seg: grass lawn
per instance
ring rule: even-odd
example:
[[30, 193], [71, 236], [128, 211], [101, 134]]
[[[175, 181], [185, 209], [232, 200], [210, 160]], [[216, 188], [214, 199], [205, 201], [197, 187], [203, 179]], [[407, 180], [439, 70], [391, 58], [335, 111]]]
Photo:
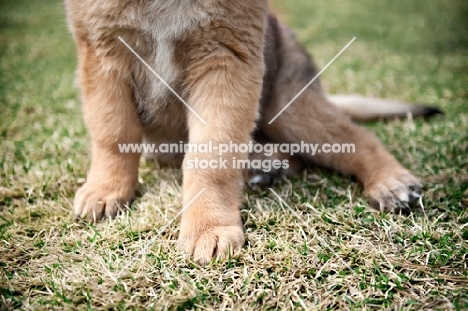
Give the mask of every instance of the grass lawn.
[[[71, 209], [74, 192], [84, 181], [89, 163], [86, 131], [81, 117], [79, 96], [73, 84], [76, 61], [75, 48], [67, 28], [61, 0], [0, 1], [0, 309], [196, 309], [409, 309], [468, 309], [468, 20], [468, 3], [463, 0], [392, 1], [296, 0], [271, 2], [281, 19], [294, 28], [319, 65], [324, 66], [353, 36], [358, 38], [322, 75], [323, 86], [331, 93], [353, 93], [436, 104], [447, 114], [430, 120], [402, 120], [367, 124], [385, 143], [400, 161], [423, 179], [425, 186], [421, 207], [408, 216], [373, 212], [361, 196], [362, 187], [352, 179], [320, 170], [311, 170], [275, 186], [274, 190], [285, 202], [268, 190], [261, 192], [245, 191], [242, 210], [247, 242], [240, 255], [202, 268], [174, 249], [178, 233], [177, 221], [165, 227], [181, 208], [181, 173], [176, 170], [157, 170], [154, 163], [140, 163], [141, 194], [130, 212], [111, 221], [94, 225], [75, 221]], [[147, 252], [139, 253], [148, 245]]]

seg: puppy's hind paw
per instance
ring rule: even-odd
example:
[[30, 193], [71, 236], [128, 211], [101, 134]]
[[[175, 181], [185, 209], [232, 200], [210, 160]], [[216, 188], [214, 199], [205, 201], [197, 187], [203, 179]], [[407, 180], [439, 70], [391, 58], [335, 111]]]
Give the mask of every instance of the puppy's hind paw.
[[381, 211], [387, 211], [395, 213], [402, 213], [406, 214], [410, 212], [411, 208], [417, 204], [421, 196], [422, 186], [421, 182], [408, 171], [405, 169], [399, 169], [395, 170], [383, 170], [376, 175], [372, 182], [367, 184], [365, 187], [365, 194], [369, 199], [371, 206]]
[[260, 170], [253, 171], [253, 170], [248, 173], [248, 177], [246, 181], [249, 187], [254, 191], [259, 189], [260, 188], [264, 188], [275, 185], [277, 183], [281, 176], [281, 174], [276, 174], [266, 173]]

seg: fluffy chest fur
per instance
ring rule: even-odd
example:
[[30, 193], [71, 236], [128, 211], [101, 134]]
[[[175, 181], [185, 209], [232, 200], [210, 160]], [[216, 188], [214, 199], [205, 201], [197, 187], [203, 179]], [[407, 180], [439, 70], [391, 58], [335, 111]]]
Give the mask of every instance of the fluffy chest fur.
[[118, 1], [96, 0], [67, 0], [66, 5], [72, 32], [78, 42], [81, 41], [96, 53], [102, 57], [101, 66], [103, 70], [121, 70], [119, 63], [124, 62], [131, 63], [122, 74], [131, 81], [135, 103], [137, 111], [144, 126], [151, 128], [155, 127], [182, 126], [184, 115], [179, 112], [184, 111], [183, 105], [171, 92], [166, 85], [119, 41], [118, 37], [123, 38], [147, 63], [158, 75], [178, 93], [182, 94], [183, 67], [175, 61], [174, 56], [176, 47], [175, 42], [181, 37], [191, 33], [198, 28], [210, 23], [209, 11], [212, 11], [211, 0], [191, 1], [182, 1], [174, 0], [162, 1], [122, 0]]
[[[90, 53], [99, 58], [93, 69], [88, 68], [82, 71], [96, 70], [117, 72], [121, 79], [131, 85], [132, 93], [137, 113], [144, 127], [157, 130], [159, 128], [174, 129], [170, 132], [186, 132], [186, 109], [181, 101], [176, 98], [162, 81], [135, 56], [119, 39], [120, 37], [169, 85], [186, 101], [189, 97], [189, 85], [195, 83], [209, 70], [225, 70], [226, 59], [240, 59], [245, 63], [250, 62], [249, 58], [261, 60], [254, 64], [258, 72], [263, 72], [261, 58], [263, 41], [257, 36], [263, 33], [267, 6], [266, 1], [240, 2], [235, 5], [229, 0], [197, 0], [187, 1], [171, 0], [161, 1], [139, 0], [66, 0], [67, 13], [72, 32], [79, 47], [79, 58], [84, 58], [83, 54]], [[219, 55], [215, 59], [209, 55]]]

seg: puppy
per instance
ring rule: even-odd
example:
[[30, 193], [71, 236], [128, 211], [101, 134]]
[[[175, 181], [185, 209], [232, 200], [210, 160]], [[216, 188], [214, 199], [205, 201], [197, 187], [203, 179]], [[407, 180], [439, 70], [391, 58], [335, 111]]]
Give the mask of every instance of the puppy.
[[[261, 143], [346, 143], [355, 145], [355, 153], [319, 153], [313, 156], [304, 153], [293, 156], [277, 152], [270, 158], [288, 160], [291, 165], [285, 173], [293, 173], [301, 169], [304, 163], [311, 163], [356, 176], [363, 184], [371, 204], [381, 210], [396, 212], [405, 210], [420, 197], [422, 184], [386, 150], [376, 137], [352, 122], [350, 118], [365, 119], [388, 115], [397, 116], [412, 112], [416, 115], [427, 115], [438, 111], [429, 108], [398, 103], [385, 110], [373, 111], [361, 106], [356, 110], [352, 101], [374, 102], [354, 97], [327, 97], [317, 79], [274, 122], [268, 124], [285, 106], [318, 73], [307, 54], [296, 41], [293, 32], [268, 13], [267, 0], [246, 1], [210, 0], [179, 1], [125, 0], [65, 0], [67, 17], [78, 51], [78, 76], [81, 89], [84, 119], [91, 139], [92, 160], [86, 183], [77, 191], [74, 202], [74, 215], [92, 221], [114, 217], [122, 207], [131, 203], [138, 185], [137, 177], [140, 152], [121, 153], [118, 144], [138, 144], [144, 142], [155, 144], [187, 142], [194, 144], [212, 143], [215, 147], [226, 143], [245, 144], [253, 139]], [[252, 170], [245, 173], [232, 164], [232, 159], [247, 160], [249, 153], [236, 150], [220, 155], [216, 153], [189, 152], [185, 154], [165, 154], [157, 157], [157, 161], [183, 166], [183, 206], [187, 206], [181, 220], [178, 247], [202, 264], [214, 257], [222, 257], [241, 248], [244, 242], [243, 228], [239, 210], [243, 180], [263, 184], [272, 180], [270, 173]], [[215, 169], [188, 168], [188, 164], [195, 160], [227, 160], [227, 167]], [[133, 54], [129, 46], [172, 88], [173, 92]], [[252, 153], [251, 158], [262, 157]]]

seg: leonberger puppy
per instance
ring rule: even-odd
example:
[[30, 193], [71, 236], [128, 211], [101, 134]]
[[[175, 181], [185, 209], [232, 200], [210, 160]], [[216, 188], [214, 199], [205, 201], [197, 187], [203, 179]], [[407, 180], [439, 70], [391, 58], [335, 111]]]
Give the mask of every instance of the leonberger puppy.
[[[162, 163], [183, 167], [183, 205], [185, 209], [182, 215], [178, 245], [180, 250], [192, 255], [199, 263], [207, 263], [214, 257], [222, 257], [241, 248], [245, 240], [239, 207], [244, 180], [256, 185], [270, 184], [280, 174], [291, 174], [302, 169], [304, 164], [313, 164], [356, 176], [362, 183], [371, 205], [382, 211], [400, 212], [408, 210], [421, 196], [421, 182], [392, 156], [374, 135], [353, 123], [352, 119], [370, 119], [383, 116], [426, 115], [439, 112], [434, 108], [353, 96], [330, 97], [322, 91], [319, 79], [315, 80], [293, 103], [278, 116], [279, 112], [319, 73], [305, 50], [297, 41], [293, 32], [268, 12], [267, 0], [163, 0], [65, 0], [67, 17], [78, 51], [78, 77], [82, 98], [84, 119], [90, 136], [92, 160], [86, 183], [77, 191], [73, 207], [75, 216], [92, 221], [113, 217], [132, 203], [138, 184], [138, 168], [141, 152], [120, 152], [121, 144], [139, 144], [143, 142], [156, 145], [185, 142], [192, 144], [246, 144], [252, 141], [262, 144], [281, 143], [353, 144], [356, 152], [342, 153], [291, 154], [279, 151], [267, 156], [242, 150], [232, 150], [220, 156], [218, 152], [156, 153], [149, 155]], [[233, 160], [245, 160], [250, 159], [278, 160], [289, 165], [270, 170], [235, 167]], [[224, 161], [226, 167], [204, 169], [193, 166], [194, 161]]]

